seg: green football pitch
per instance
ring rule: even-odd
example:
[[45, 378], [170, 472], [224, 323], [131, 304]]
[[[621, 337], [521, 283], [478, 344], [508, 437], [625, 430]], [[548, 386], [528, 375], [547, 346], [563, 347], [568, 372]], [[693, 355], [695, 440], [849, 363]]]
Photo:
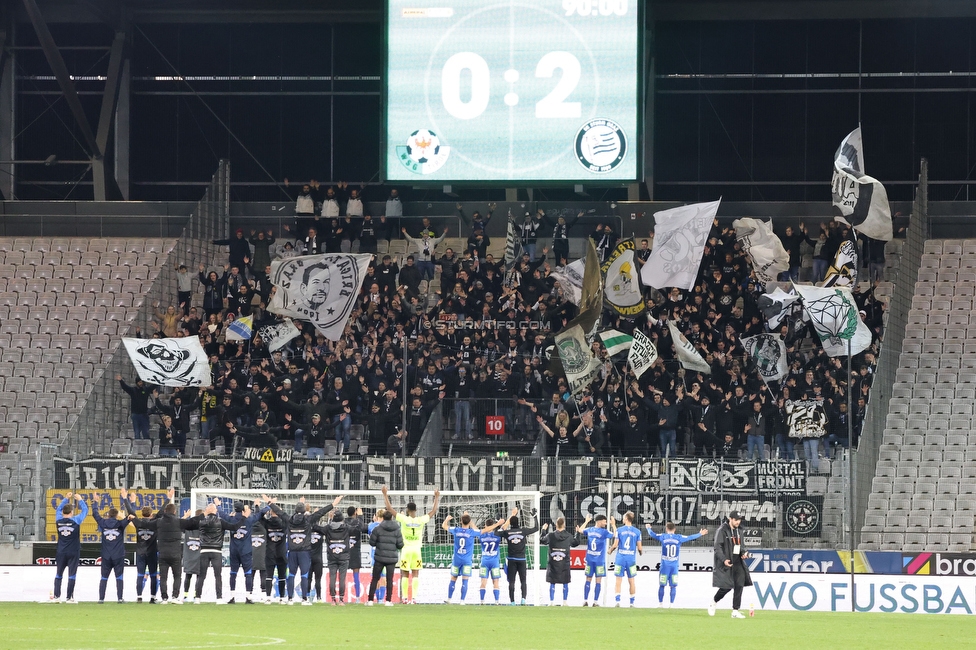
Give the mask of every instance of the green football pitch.
[[725, 609], [710, 619], [704, 611], [681, 610], [619, 609], [433, 605], [382, 607], [347, 606], [343, 608], [327, 606], [235, 605], [55, 604], [5, 603], [0, 604], [0, 649], [178, 650], [259, 647], [320, 648], [478, 649], [501, 648], [550, 650], [656, 646], [679, 648], [774, 648], [790, 650], [836, 648], [958, 648], [975, 646], [972, 618], [965, 616], [825, 613], [757, 612], [756, 617], [733, 621]]

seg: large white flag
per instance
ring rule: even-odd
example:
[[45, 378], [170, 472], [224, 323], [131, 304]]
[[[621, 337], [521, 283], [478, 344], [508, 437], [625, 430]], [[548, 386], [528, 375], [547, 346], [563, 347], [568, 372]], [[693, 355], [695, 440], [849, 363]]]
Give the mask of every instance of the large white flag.
[[632, 344], [628, 356], [628, 362], [635, 375], [638, 379], [649, 369], [653, 366], [658, 357], [657, 350], [651, 339], [638, 329], [634, 331]]
[[594, 358], [591, 351], [585, 340], [583, 329], [577, 324], [561, 332], [555, 336], [556, 347], [566, 376], [569, 383], [570, 392], [574, 395], [578, 394], [596, 378], [600, 367], [599, 361]]
[[278, 288], [268, 310], [283, 315], [310, 321], [327, 339], [334, 341], [339, 339], [355, 306], [371, 258], [371, 254], [330, 253], [277, 260], [271, 264], [271, 282]]
[[299, 336], [301, 332], [297, 326], [295, 326], [291, 319], [286, 318], [282, 322], [262, 327], [259, 331], [259, 335], [266, 344], [269, 351], [273, 352], [280, 349], [293, 339]]
[[674, 346], [681, 366], [686, 369], [707, 373], [711, 374], [711, 368], [708, 363], [704, 360], [695, 348], [679, 330], [675, 325], [673, 321], [668, 321], [668, 325]]
[[122, 341], [139, 376], [145, 382], [158, 385], [179, 387], [198, 386], [208, 386], [212, 384], [211, 370], [207, 356], [198, 337], [144, 339], [123, 337]]
[[582, 258], [563, 267], [559, 267], [550, 274], [559, 282], [560, 287], [563, 291], [566, 298], [574, 304], [579, 305], [581, 297], [585, 267], [585, 259]]
[[735, 230], [737, 239], [742, 245], [746, 253], [751, 257], [753, 268], [759, 281], [765, 286], [768, 282], [775, 281], [779, 273], [789, 270], [789, 255], [778, 236], [773, 232], [772, 221], [766, 222], [752, 218], [742, 218], [734, 221], [733, 226]]
[[641, 279], [644, 285], [658, 289], [673, 287], [689, 290], [693, 289], [701, 263], [708, 236], [721, 200], [712, 202], [687, 205], [655, 213], [655, 228], [654, 247], [648, 260], [641, 269]]
[[835, 155], [834, 168], [832, 180], [832, 197], [835, 219], [852, 226], [856, 230], [873, 239], [888, 241], [893, 239], [891, 213], [885, 188], [879, 181], [867, 175], [865, 171], [860, 126], [843, 139]]
[[747, 353], [754, 361], [762, 378], [766, 382], [781, 380], [787, 376], [788, 370], [786, 346], [780, 334], [770, 334], [764, 333], [750, 337], [744, 337], [740, 339]]
[[858, 308], [849, 288], [836, 286], [828, 288], [794, 284], [794, 286], [801, 298], [804, 309], [815, 329], [825, 351], [831, 357], [847, 356], [849, 341], [852, 355], [858, 354], [870, 346], [872, 338], [871, 332], [859, 316]]

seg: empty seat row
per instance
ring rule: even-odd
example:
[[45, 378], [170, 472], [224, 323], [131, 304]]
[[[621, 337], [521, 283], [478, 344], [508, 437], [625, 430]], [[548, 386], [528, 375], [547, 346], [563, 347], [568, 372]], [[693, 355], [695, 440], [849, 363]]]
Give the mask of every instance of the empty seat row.
[[79, 268], [79, 272], [84, 272], [84, 267], [96, 267], [103, 266], [154, 267], [166, 257], [164, 255], [151, 252], [147, 253], [86, 252], [52, 252], [46, 253], [13, 251], [15, 252], [0, 252], [0, 264], [7, 266], [26, 267], [25, 271], [31, 267], [43, 267], [70, 266]]
[[940, 271], [936, 276], [936, 281], [919, 280], [915, 286], [914, 296], [923, 297], [971, 297], [976, 295], [976, 269], [959, 271]]
[[122, 252], [169, 252], [175, 244], [175, 240], [170, 239], [150, 238], [125, 239], [117, 238], [20, 238], [0, 237], [0, 251], [30, 251], [41, 252], [58, 251], [62, 252], [73, 251], [88, 251], [103, 252], [107, 251]]
[[39, 306], [80, 307], [131, 308], [141, 306], [145, 295], [148, 291], [151, 284], [148, 280], [144, 288], [141, 281], [125, 281], [136, 283], [123, 288], [127, 290], [120, 292], [99, 293], [81, 292], [77, 293], [63, 292], [52, 296], [53, 302], [47, 297], [40, 301], [38, 292], [0, 292], [0, 307], [15, 307], [19, 306], [28, 307]]
[[973, 301], [973, 297], [955, 297], [951, 298], [943, 297], [935, 297], [915, 296], [912, 298], [911, 309], [925, 311], [968, 311], [972, 309]]

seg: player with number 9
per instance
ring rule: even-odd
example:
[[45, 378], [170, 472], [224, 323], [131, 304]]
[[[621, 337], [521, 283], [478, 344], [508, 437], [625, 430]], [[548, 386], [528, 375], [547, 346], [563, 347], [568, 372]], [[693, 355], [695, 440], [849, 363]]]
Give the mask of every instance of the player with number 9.
[[[660, 567], [660, 584], [658, 594], [660, 606], [671, 607], [675, 601], [679, 563], [679, 558], [681, 545], [687, 542], [695, 540], [708, 533], [707, 529], [702, 528], [699, 533], [688, 536], [681, 535], [676, 533], [676, 525], [672, 522], [666, 522], [666, 532], [660, 535], [654, 532], [650, 525], [646, 526], [649, 535], [654, 539], [662, 543], [662, 557]], [[665, 585], [670, 585], [670, 598], [668, 604], [664, 604]]]
[[455, 590], [457, 578], [460, 576], [462, 580], [462, 585], [460, 597], [460, 604], [464, 605], [468, 587], [468, 582], [471, 574], [473, 559], [473, 548], [479, 532], [473, 528], [470, 514], [464, 511], [460, 520], [461, 526], [453, 527], [449, 524], [453, 517], [448, 514], [442, 525], [442, 529], [450, 533], [454, 539], [454, 545], [451, 569], [451, 576], [446, 603], [450, 604]]

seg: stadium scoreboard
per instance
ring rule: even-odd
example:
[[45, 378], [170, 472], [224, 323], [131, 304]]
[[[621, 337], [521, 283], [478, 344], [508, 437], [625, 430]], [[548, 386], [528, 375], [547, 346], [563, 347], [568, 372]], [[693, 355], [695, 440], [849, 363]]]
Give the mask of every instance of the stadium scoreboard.
[[387, 0], [385, 102], [385, 173], [387, 180], [411, 182], [450, 182], [547, 181], [567, 182], [636, 181], [640, 148], [638, 128], [640, 52], [640, 0], [432, 0]]

